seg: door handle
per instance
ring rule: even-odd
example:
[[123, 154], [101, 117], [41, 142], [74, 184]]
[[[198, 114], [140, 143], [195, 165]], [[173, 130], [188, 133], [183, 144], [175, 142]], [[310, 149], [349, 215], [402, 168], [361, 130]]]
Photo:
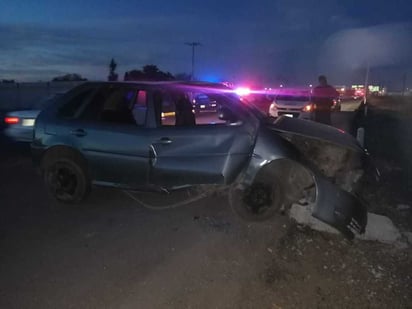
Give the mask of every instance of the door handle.
[[81, 129], [77, 129], [73, 130], [69, 133], [71, 134], [78, 137], [83, 137], [87, 135], [87, 132], [85, 130]]
[[171, 144], [172, 142], [173, 141], [169, 138], [167, 137], [163, 137], [156, 142], [158, 144], [166, 144], [164, 145], [168, 144]]

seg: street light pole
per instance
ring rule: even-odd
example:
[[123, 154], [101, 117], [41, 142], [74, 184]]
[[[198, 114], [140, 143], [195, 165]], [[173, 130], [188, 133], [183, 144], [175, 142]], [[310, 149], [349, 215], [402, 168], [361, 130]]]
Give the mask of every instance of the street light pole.
[[367, 61], [366, 74], [365, 78], [364, 95], [364, 113], [365, 117], [367, 116], [368, 108], [367, 95], [368, 97], [369, 83], [370, 67], [369, 58]]
[[365, 100], [365, 104], [366, 102], [366, 97], [368, 92], [369, 84], [370, 67], [370, 65], [369, 60], [368, 60], [366, 68], [365, 81], [365, 95], [364, 93], [365, 98], [364, 98]]
[[402, 96], [406, 95], [405, 94], [406, 83], [407, 75], [405, 72], [402, 77]]
[[202, 44], [198, 42], [188, 42], [184, 44], [192, 47], [192, 65], [191, 80], [194, 80], [195, 66], [195, 47], [199, 46]]

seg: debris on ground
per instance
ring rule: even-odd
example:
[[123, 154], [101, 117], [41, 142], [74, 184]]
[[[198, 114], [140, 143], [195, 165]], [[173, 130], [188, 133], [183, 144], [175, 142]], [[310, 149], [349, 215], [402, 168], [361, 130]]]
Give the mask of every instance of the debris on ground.
[[[410, 272], [412, 265], [412, 252], [411, 248], [400, 250], [384, 244], [355, 240], [351, 242], [336, 234], [320, 233], [309, 228], [296, 225], [291, 225], [285, 235], [274, 250], [263, 277], [266, 286], [270, 288], [277, 305], [282, 308], [408, 308], [412, 302], [412, 276]], [[293, 295], [296, 291], [299, 295]]]
[[[361, 235], [357, 235], [358, 238], [365, 240], [379, 241], [380, 242], [390, 244], [394, 244], [401, 241], [401, 233], [389, 218], [387, 217], [371, 213], [368, 213], [368, 222], [365, 233]], [[312, 216], [312, 211], [310, 206], [303, 206], [295, 204], [291, 208], [289, 214], [291, 218], [300, 224], [306, 225], [314, 230], [336, 234], [338, 231], [325, 224]]]

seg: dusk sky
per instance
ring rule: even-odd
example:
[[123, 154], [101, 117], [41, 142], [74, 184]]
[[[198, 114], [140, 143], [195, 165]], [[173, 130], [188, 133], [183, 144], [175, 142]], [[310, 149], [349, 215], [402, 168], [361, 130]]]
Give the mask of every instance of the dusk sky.
[[315, 83], [319, 74], [326, 74], [333, 84], [340, 84], [362, 82], [367, 64], [371, 66], [371, 80], [395, 87], [400, 87], [403, 74], [407, 75], [408, 85], [412, 84], [412, 0], [374, 1], [335, 0], [325, 1], [314, 0], [200, 1], [165, 0], [137, 1], [87, 1], [12, 1], [0, 0], [0, 79], [15, 79], [21, 81], [49, 80], [56, 76], [68, 73], [78, 73], [91, 80], [107, 79], [109, 61], [113, 56], [118, 64], [118, 72], [121, 78], [125, 71], [139, 68], [146, 64], [156, 64], [161, 70], [173, 73], [191, 72], [191, 49], [183, 43], [196, 40], [203, 44], [196, 51], [196, 75], [199, 79], [210, 80], [250, 81], [268, 85], [280, 82], [293, 85]]

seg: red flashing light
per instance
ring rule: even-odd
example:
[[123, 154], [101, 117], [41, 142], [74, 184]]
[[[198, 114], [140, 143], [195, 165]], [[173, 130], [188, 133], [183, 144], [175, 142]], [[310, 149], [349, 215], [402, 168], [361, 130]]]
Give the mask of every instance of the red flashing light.
[[236, 89], [235, 88], [235, 93], [240, 96], [246, 96], [250, 94], [251, 92], [250, 88], [244, 87], [240, 87]]
[[17, 117], [5, 117], [4, 122], [7, 124], [15, 124], [19, 123], [19, 118]]

